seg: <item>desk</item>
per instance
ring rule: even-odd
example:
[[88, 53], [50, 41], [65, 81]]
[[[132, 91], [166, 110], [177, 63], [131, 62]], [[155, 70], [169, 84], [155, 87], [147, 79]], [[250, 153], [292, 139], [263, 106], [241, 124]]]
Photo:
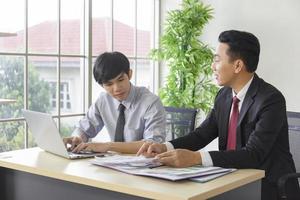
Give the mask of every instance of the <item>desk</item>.
[[54, 200], [71, 199], [98, 200], [103, 199], [107, 200], [114, 199], [154, 199], [177, 200], [220, 199], [260, 199], [260, 179], [264, 177], [264, 171], [251, 169], [240, 170], [203, 184], [190, 181], [185, 181], [173, 182], [154, 178], [131, 175], [98, 166], [93, 165], [89, 163], [89, 159], [73, 160], [69, 160], [46, 152], [36, 147], [36, 148], [0, 153], [0, 199], [19, 200], [34, 200], [41, 199], [45, 200], [56, 199]]

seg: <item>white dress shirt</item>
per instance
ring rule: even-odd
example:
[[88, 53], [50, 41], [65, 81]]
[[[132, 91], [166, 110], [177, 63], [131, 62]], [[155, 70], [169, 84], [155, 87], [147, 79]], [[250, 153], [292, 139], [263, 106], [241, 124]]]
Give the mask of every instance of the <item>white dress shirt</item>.
[[165, 141], [166, 114], [163, 106], [158, 96], [157, 96], [152, 93], [145, 87], [137, 87], [131, 84], [130, 92], [126, 100], [120, 102], [105, 92], [101, 92], [95, 103], [92, 104], [86, 115], [77, 125], [72, 135], [85, 135], [88, 139], [95, 137], [101, 130], [105, 126], [112, 142], [114, 141], [115, 135], [116, 124], [119, 113], [118, 108], [121, 102], [126, 108], [124, 112], [125, 114], [124, 141], [126, 142], [130, 141], [147, 140], [158, 142], [160, 143]]

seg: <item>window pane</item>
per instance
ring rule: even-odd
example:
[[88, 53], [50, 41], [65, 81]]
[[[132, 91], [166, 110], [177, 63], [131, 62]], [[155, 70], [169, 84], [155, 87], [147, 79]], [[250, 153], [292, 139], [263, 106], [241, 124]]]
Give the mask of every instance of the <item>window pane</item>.
[[1, 122], [0, 125], [0, 152], [15, 150], [24, 148], [25, 144], [24, 146], [24, 122]]
[[130, 81], [135, 85], [136, 85], [136, 77], [137, 79], [136, 74], [137, 76], [136, 71], [135, 60], [133, 59], [129, 59], [130, 64], [130, 68], [132, 71], [132, 77]]
[[64, 113], [80, 113], [84, 112], [83, 101], [85, 97], [84, 94], [84, 73], [85, 67], [84, 59], [82, 58], [70, 58], [62, 57], [61, 60], [61, 86], [63, 86], [61, 90], [61, 101], [63, 102], [63, 106], [61, 112]]
[[57, 91], [57, 86], [56, 88], [57, 80], [57, 59], [52, 57], [37, 56], [35, 57], [29, 57], [29, 78], [28, 82], [29, 88], [29, 107], [31, 110], [49, 113], [51, 111], [53, 115], [57, 113], [56, 109], [52, 109], [54, 99], [52, 98]]
[[58, 18], [57, 20], [58, 12], [58, 6], [56, 0], [28, 0], [28, 14], [29, 12], [28, 19], [28, 48], [29, 52], [36, 53], [57, 53], [58, 50], [57, 45]]
[[29, 128], [28, 131], [28, 148], [35, 147], [37, 147], [37, 145]]
[[4, 33], [12, 33], [16, 33], [15, 34], [5, 37], [0, 37], [0, 52], [24, 52], [24, 25], [25, 17], [24, 19], [25, 9], [25, 5], [23, 0], [1, 0], [0, 3], [0, 33], [3, 33], [3, 35], [5, 35]]
[[135, 18], [135, 1], [133, 0], [114, 0], [114, 24], [113, 28], [114, 30], [113, 45], [114, 43], [113, 50], [115, 51], [119, 51], [123, 53], [128, 56], [134, 56], [134, 48], [135, 44], [134, 37], [135, 32], [134, 34], [135, 28], [134, 30]]
[[75, 126], [83, 116], [78, 116], [80, 117], [65, 117], [61, 118], [60, 123], [61, 123], [60, 130], [61, 136], [64, 137], [71, 136], [72, 133], [75, 128]]
[[111, 15], [111, 0], [95, 0], [91, 3], [93, 4], [92, 13], [92, 35], [93, 43], [92, 41], [93, 55], [96, 56], [106, 51], [111, 51], [111, 45], [112, 41], [111, 34], [112, 36]]
[[153, 42], [152, 40], [154, 32], [153, 28], [154, 26], [154, 1], [152, 0], [138, 0], [137, 3], [137, 56], [146, 57], [147, 57], [150, 51], [151, 45]]
[[84, 33], [84, 1], [82, 0], [62, 0], [61, 3], [61, 53], [64, 54], [75, 54], [79, 55], [83, 51], [84, 45], [83, 41], [84, 41], [83, 37]]
[[[95, 80], [93, 76], [92, 85], [92, 102], [95, 102], [98, 97], [100, 93], [100, 92], [104, 92], [105, 91], [103, 87], [98, 84]], [[97, 58], [94, 58], [93, 61], [93, 67], [96, 59]]]
[[0, 84], [1, 82], [0, 91], [0, 98], [12, 99], [16, 101], [13, 103], [4, 104], [0, 105], [0, 118], [15, 118], [23, 116], [21, 111], [24, 107], [24, 58], [16, 56], [0, 56]]
[[142, 86], [146, 87], [151, 91], [153, 91], [153, 82], [152, 84], [153, 78], [153, 68], [151, 65], [151, 64], [150, 60], [139, 59], [138, 61], [137, 59], [137, 66], [136, 70], [137, 80], [137, 84], [138, 86]]

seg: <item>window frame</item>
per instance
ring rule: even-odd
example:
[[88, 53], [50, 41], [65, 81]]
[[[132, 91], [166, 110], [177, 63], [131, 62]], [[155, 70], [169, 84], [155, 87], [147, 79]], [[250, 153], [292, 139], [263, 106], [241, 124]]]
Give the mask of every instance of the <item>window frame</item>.
[[[92, 73], [93, 61], [97, 56], [93, 56], [92, 47], [93, 40], [92, 39], [92, 4], [93, 0], [82, 0], [83, 4], [83, 20], [84, 31], [83, 38], [83, 51], [79, 54], [65, 54], [61, 53], [61, 0], [57, 0], [58, 6], [58, 25], [57, 23], [58, 51], [55, 53], [30, 53], [28, 47], [28, 20], [29, 16], [28, 7], [29, 0], [24, 0], [25, 4], [25, 11], [24, 15], [25, 20], [24, 35], [24, 52], [0, 52], [0, 56], [20, 56], [24, 57], [24, 110], [29, 108], [28, 96], [29, 90], [29, 58], [33, 56], [40, 57], [52, 57], [57, 59], [57, 69], [56, 92], [56, 99], [57, 115], [54, 115], [54, 118], [57, 118], [57, 124], [59, 129], [61, 124], [60, 119], [66, 117], [71, 117], [84, 116], [86, 112], [76, 112], [68, 114], [61, 114], [62, 109], [59, 107], [61, 99], [60, 98], [61, 89], [60, 87], [61, 83], [68, 82], [68, 80], [61, 80], [61, 58], [75, 58], [84, 59], [83, 66], [83, 89], [82, 110], [86, 111], [92, 103], [92, 80], [93, 78]], [[138, 0], [135, 0], [135, 13], [134, 55], [127, 58], [136, 62], [132, 67], [137, 73], [137, 61], [141, 59], [150, 61], [152, 70], [152, 92], [157, 93], [159, 80], [159, 74], [158, 63], [152, 61], [147, 55], [146, 57], [138, 56], [137, 47], [137, 6]], [[160, 0], [153, 0], [153, 35], [151, 35], [151, 41], [150, 48], [154, 48], [158, 46], [160, 13]], [[24, 132], [24, 148], [28, 148], [28, 128], [24, 118], [18, 118], [0, 119], [0, 123], [5, 122], [24, 122], [25, 131]], [[110, 0], [111, 4], [111, 21], [112, 25], [111, 29], [111, 50], [115, 51], [113, 46], [114, 40], [113, 36], [114, 32], [113, 20], [114, 22], [113, 9], [114, 0]], [[136, 74], [133, 78], [134, 85], [137, 81]], [[71, 90], [70, 83], [69, 84], [69, 90]]]

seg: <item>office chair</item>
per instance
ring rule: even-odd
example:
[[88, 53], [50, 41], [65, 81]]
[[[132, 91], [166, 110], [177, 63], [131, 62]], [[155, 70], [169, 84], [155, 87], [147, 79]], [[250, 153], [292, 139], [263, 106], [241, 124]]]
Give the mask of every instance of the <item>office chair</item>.
[[289, 129], [289, 135], [290, 149], [291, 153], [292, 153], [296, 168], [296, 173], [291, 173], [284, 175], [278, 180], [278, 184], [279, 198], [283, 200], [287, 200], [288, 199], [285, 188], [286, 184], [286, 183], [289, 179], [293, 179], [296, 178], [299, 182], [300, 174], [300, 113], [294, 112], [289, 112], [288, 110], [287, 114]]
[[166, 111], [166, 116], [167, 126], [166, 128], [167, 140], [171, 140], [185, 135], [194, 130], [196, 115], [197, 113], [197, 109], [182, 108], [168, 107], [164, 107]]

